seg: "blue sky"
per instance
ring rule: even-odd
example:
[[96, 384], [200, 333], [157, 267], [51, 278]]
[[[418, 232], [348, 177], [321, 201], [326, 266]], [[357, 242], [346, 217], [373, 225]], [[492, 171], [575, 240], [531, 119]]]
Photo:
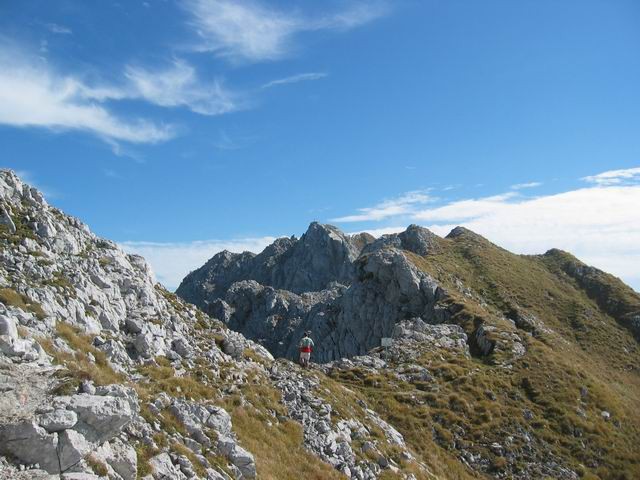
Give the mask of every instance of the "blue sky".
[[190, 0], [106, 1], [0, 1], [0, 165], [14, 169], [46, 192], [50, 202], [88, 223], [94, 231], [148, 257], [161, 281], [174, 289], [181, 277], [221, 248], [259, 250], [275, 236], [301, 234], [311, 220], [334, 223], [346, 231], [392, 232], [416, 222], [443, 234], [453, 225], [465, 224], [499, 244], [519, 253], [537, 253], [552, 247], [568, 249], [586, 261], [620, 276], [640, 291], [640, 3], [634, 0], [400, 0], [272, 1]]

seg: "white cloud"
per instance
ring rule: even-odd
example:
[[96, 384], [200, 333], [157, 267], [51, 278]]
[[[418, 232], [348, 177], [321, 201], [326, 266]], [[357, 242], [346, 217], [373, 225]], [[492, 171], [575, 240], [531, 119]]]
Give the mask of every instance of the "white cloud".
[[344, 11], [318, 18], [307, 18], [296, 12], [278, 10], [254, 0], [189, 0], [184, 4], [202, 41], [198, 47], [199, 51], [210, 51], [217, 55], [235, 60], [255, 61], [274, 60], [287, 55], [291, 50], [294, 36], [302, 32], [326, 29], [343, 30], [353, 28], [368, 22], [384, 14], [386, 9], [382, 3], [354, 3]]
[[602, 186], [617, 185], [627, 183], [640, 182], [640, 167], [635, 168], [614, 170], [608, 171], [592, 176], [583, 177], [582, 180], [591, 183]]
[[153, 71], [136, 66], [128, 66], [124, 74], [129, 81], [128, 96], [135, 98], [141, 98], [151, 103], [165, 107], [186, 107], [194, 112], [205, 115], [219, 115], [237, 110], [239, 107], [236, 95], [225, 89], [220, 81], [216, 80], [206, 83], [201, 82], [198, 78], [194, 68], [182, 60], [174, 60], [173, 64], [169, 69]]
[[0, 123], [18, 127], [41, 127], [57, 130], [77, 130], [86, 131], [107, 139], [137, 143], [156, 143], [173, 137], [173, 130], [171, 126], [157, 124], [144, 119], [129, 120], [117, 117], [105, 107], [96, 103], [103, 94], [103, 89], [92, 89], [76, 78], [57, 74], [45, 64], [30, 64], [16, 62], [19, 52], [0, 50]]
[[180, 243], [165, 243], [125, 241], [120, 243], [121, 247], [128, 253], [134, 253], [145, 257], [156, 274], [157, 280], [171, 290], [175, 289], [189, 272], [200, 267], [216, 253], [225, 249], [234, 252], [250, 251], [258, 253], [275, 240], [275, 237], [261, 237], [231, 240], [227, 241], [219, 240], [199, 241]]
[[498, 208], [506, 204], [507, 201], [519, 195], [515, 191], [502, 194], [478, 199], [469, 199], [453, 202], [440, 207], [421, 211], [414, 213], [413, 218], [420, 221], [460, 221], [475, 218], [493, 212]]
[[261, 88], [264, 89], [280, 85], [296, 83], [304, 81], [311, 81], [321, 79], [327, 77], [327, 73], [303, 73], [279, 79], [273, 80], [264, 84]]
[[[640, 185], [616, 185], [607, 187], [595, 186], [532, 198], [513, 192], [483, 198], [454, 201], [435, 208], [423, 209], [433, 199], [424, 191], [409, 192], [394, 199], [382, 202], [373, 207], [360, 209], [358, 214], [333, 220], [348, 222], [369, 221], [409, 218], [413, 221], [418, 221], [442, 237], [457, 225], [465, 226], [503, 247], [520, 254], [538, 254], [554, 247], [569, 251], [585, 262], [620, 277], [640, 292], [640, 208]], [[174, 289], [188, 272], [200, 266], [215, 253], [224, 249], [238, 252], [245, 250], [259, 252], [273, 241], [275, 237], [259, 237], [229, 241], [211, 241], [184, 243], [122, 242], [125, 250], [145, 256], [158, 274], [158, 280]], [[403, 231], [404, 227], [397, 226], [362, 230], [377, 236]]]
[[417, 205], [425, 204], [434, 200], [424, 191], [410, 191], [394, 199], [386, 200], [372, 207], [358, 209], [359, 213], [352, 215], [335, 218], [330, 221], [342, 223], [370, 221], [379, 221], [390, 217], [403, 216], [414, 213]]
[[17, 127], [44, 127], [55, 131], [80, 130], [95, 134], [119, 149], [118, 142], [143, 143], [156, 143], [173, 138], [176, 132], [174, 127], [143, 119], [124, 118], [113, 113], [107, 103], [126, 99], [143, 101], [163, 107], [183, 107], [204, 115], [219, 115], [243, 108], [243, 104], [238, 95], [227, 90], [220, 81], [214, 80], [207, 83], [200, 80], [194, 68], [184, 61], [176, 59], [167, 69], [150, 70], [137, 66], [127, 66], [120, 85], [90, 84], [77, 76], [60, 74], [43, 60], [28, 61], [29, 56], [18, 49], [0, 45], [0, 123]]
[[529, 182], [527, 183], [523, 183], [515, 184], [510, 187], [513, 190], [518, 190], [523, 189], [534, 188], [542, 185], [542, 183], [540, 182]]
[[53, 23], [48, 23], [45, 25], [49, 31], [55, 34], [69, 35], [73, 33], [71, 29], [65, 26]]

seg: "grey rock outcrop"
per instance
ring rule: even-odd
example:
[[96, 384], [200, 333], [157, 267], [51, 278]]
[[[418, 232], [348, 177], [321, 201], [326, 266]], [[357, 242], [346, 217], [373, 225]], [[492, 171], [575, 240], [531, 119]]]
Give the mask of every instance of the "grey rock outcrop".
[[353, 278], [353, 263], [362, 249], [371, 239], [366, 235], [349, 236], [330, 225], [324, 225], [314, 222], [299, 240], [294, 237], [278, 239], [258, 255], [247, 252], [236, 254], [225, 251], [219, 253], [212, 258], [201, 268], [187, 275], [176, 292], [181, 297], [209, 311], [207, 307], [217, 299], [222, 298], [233, 283], [244, 280], [253, 280], [263, 285], [299, 294], [324, 289], [334, 282], [348, 284]]
[[395, 234], [391, 234], [383, 235], [379, 238], [371, 242], [363, 249], [363, 253], [370, 253], [388, 247], [405, 250], [416, 254], [422, 256], [426, 255], [437, 248], [438, 236], [426, 229], [412, 223], [405, 231]]
[[[209, 292], [195, 302], [232, 328], [265, 345], [274, 356], [296, 358], [297, 343], [305, 330], [311, 330], [316, 344], [314, 359], [321, 362], [363, 354], [380, 344], [380, 338], [391, 336], [396, 323], [405, 319], [419, 317], [430, 323], [442, 323], [450, 317], [448, 311], [437, 303], [447, 295], [434, 280], [416, 268], [404, 252], [410, 251], [418, 255], [425, 255], [437, 246], [438, 238], [426, 229], [413, 225], [400, 234], [386, 235], [377, 240], [363, 235], [349, 237], [333, 227], [314, 223], [299, 241], [282, 238], [253, 258], [245, 254], [235, 256], [234, 263], [228, 253], [219, 254], [199, 270], [186, 277], [178, 291], [179, 295], [198, 285], [197, 277], [207, 276], [207, 280], [196, 288]], [[255, 269], [246, 269], [247, 262], [265, 258], [270, 262], [260, 260], [259, 265], [269, 264], [272, 276], [258, 275]], [[186, 294], [185, 299], [193, 300], [192, 296]]]

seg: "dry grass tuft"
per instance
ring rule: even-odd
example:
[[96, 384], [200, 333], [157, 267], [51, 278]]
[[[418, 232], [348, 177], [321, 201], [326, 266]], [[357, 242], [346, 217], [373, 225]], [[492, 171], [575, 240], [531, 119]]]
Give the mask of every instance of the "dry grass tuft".
[[81, 333], [80, 330], [64, 322], [56, 322], [56, 334], [64, 339], [74, 353], [65, 352], [56, 348], [50, 339], [40, 339], [39, 342], [46, 352], [53, 357], [56, 364], [63, 365], [67, 369], [59, 371], [56, 375], [62, 380], [53, 393], [60, 394], [67, 394], [75, 392], [83, 380], [91, 380], [97, 385], [106, 385], [126, 382], [124, 376], [114, 371], [109, 362], [104, 352], [94, 347], [90, 336]]
[[27, 297], [10, 288], [2, 288], [0, 291], [0, 301], [7, 306], [13, 306], [32, 313], [40, 320], [44, 319], [46, 315], [40, 304], [32, 301]]

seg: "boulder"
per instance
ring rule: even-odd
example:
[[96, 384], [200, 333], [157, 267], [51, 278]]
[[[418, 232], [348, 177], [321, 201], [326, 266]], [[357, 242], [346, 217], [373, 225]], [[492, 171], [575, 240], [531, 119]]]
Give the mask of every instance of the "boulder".
[[131, 408], [129, 403], [126, 399], [117, 397], [81, 394], [71, 397], [68, 402], [68, 408], [77, 414], [78, 418], [78, 424], [73, 428], [84, 435], [88, 441], [100, 444], [111, 439], [121, 431], [124, 426], [131, 422], [134, 417], [135, 413]]
[[0, 315], [0, 335], [9, 337], [15, 340], [18, 339], [18, 335], [17, 324], [14, 318], [5, 315]]
[[172, 463], [170, 456], [166, 453], [162, 453], [153, 457], [148, 461], [151, 468], [153, 477], [156, 480], [180, 480], [188, 478], [180, 471], [180, 469]]
[[39, 425], [45, 429], [49, 433], [57, 432], [71, 428], [76, 425], [78, 418], [76, 413], [72, 411], [64, 409], [57, 409], [48, 413], [42, 414], [38, 420]]
[[137, 475], [137, 455], [135, 449], [121, 440], [117, 438], [105, 443], [94, 451], [94, 456], [111, 467], [117, 474], [121, 476], [123, 480], [135, 480]]
[[194, 352], [193, 348], [187, 340], [187, 339], [181, 336], [176, 338], [172, 342], [172, 347], [174, 351], [184, 358], [188, 358], [193, 356]]
[[64, 472], [80, 462], [84, 457], [86, 455], [95, 448], [95, 444], [90, 442], [81, 434], [74, 430], [66, 430], [58, 434], [58, 441], [57, 454], [61, 472]]
[[0, 426], [0, 454], [9, 455], [17, 459], [24, 464], [39, 464], [40, 467], [50, 473], [60, 473], [60, 467], [57, 454], [58, 440], [58, 434], [48, 434], [45, 429], [37, 425], [35, 421], [24, 421], [19, 423], [4, 425]]
[[240, 446], [233, 437], [226, 435], [220, 435], [218, 438], [217, 446], [219, 453], [230, 459], [228, 460], [239, 469], [244, 478], [255, 478], [256, 472], [255, 461], [253, 455]]

